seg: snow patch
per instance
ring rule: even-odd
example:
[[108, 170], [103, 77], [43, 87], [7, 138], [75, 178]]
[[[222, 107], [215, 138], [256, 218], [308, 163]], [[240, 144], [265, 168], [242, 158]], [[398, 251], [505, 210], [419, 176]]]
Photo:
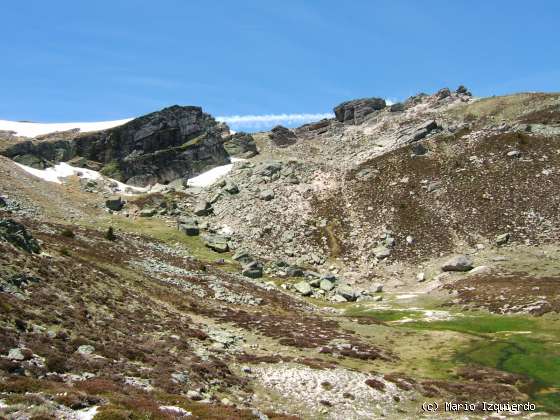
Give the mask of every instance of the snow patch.
[[116, 191], [124, 193], [128, 191], [147, 192], [146, 188], [131, 186], [109, 178], [104, 178], [99, 172], [84, 168], [74, 167], [66, 163], [60, 163], [52, 167], [47, 168], [43, 170], [32, 168], [18, 163], [14, 163], [19, 167], [30, 174], [43, 180], [60, 184], [62, 183], [62, 179], [72, 176], [77, 176], [81, 178], [96, 180], [105, 179], [117, 186]]
[[183, 417], [188, 417], [192, 416], [192, 413], [180, 407], [176, 406], [161, 406], [158, 408], [162, 411], [170, 412], [176, 415]]
[[98, 406], [96, 406], [81, 410], [76, 412], [76, 420], [92, 420], [95, 416], [96, 415], [98, 410]]
[[225, 165], [219, 166], [209, 170], [195, 177], [188, 179], [187, 185], [193, 187], [207, 187], [211, 185], [217, 181], [220, 177], [224, 176], [229, 173], [232, 169], [235, 162], [245, 161], [244, 159], [236, 158], [231, 158], [232, 163]]
[[59, 123], [46, 123], [20, 122], [4, 120], [0, 120], [0, 130], [13, 131], [19, 136], [34, 137], [45, 134], [76, 129], [76, 128], [83, 132], [87, 132], [103, 130], [119, 126], [124, 124], [132, 120], [132, 118], [124, 119], [111, 121], [91, 122]]

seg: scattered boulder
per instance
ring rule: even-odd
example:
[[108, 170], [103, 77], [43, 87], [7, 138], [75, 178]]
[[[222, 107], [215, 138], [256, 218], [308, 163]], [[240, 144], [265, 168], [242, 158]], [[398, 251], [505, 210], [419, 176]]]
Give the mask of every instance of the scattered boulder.
[[408, 140], [409, 144], [410, 143], [421, 140], [434, 130], [440, 127], [435, 120], [429, 120], [417, 126], [412, 134]]
[[269, 189], [264, 189], [266, 190], [261, 191], [259, 195], [259, 198], [264, 201], [270, 201], [274, 199], [275, 198], [275, 194], [273, 190]]
[[123, 208], [125, 203], [120, 196], [111, 196], [106, 200], [105, 205], [109, 210], [115, 211], [119, 211]]
[[212, 207], [210, 203], [208, 201], [204, 200], [199, 200], [201, 201], [197, 202], [193, 210], [193, 213], [197, 216], [205, 216], [209, 215], [212, 211]]
[[224, 188], [224, 190], [230, 194], [235, 194], [239, 193], [239, 189], [237, 185], [233, 181], [229, 180], [227, 180], [223, 188]]
[[282, 162], [278, 161], [264, 161], [256, 168], [255, 173], [260, 176], [267, 177], [269, 177], [281, 171], [282, 167]]
[[508, 157], [517, 158], [521, 157], [521, 152], [517, 150], [511, 150], [513, 151], [509, 151], [507, 154]]
[[256, 261], [252, 261], [243, 267], [242, 273], [245, 277], [254, 278], [261, 278], [263, 274], [263, 269], [262, 264]]
[[371, 98], [366, 98], [353, 100], [344, 102], [335, 107], [334, 110], [336, 120], [343, 123], [360, 124], [366, 116], [378, 110], [380, 110], [386, 107], [385, 99], [373, 97]]
[[471, 92], [469, 91], [468, 90], [465, 86], [461, 85], [456, 89], [456, 93], [459, 94], [463, 95], [472, 96]]
[[240, 249], [236, 251], [236, 253], [232, 256], [233, 260], [237, 261], [243, 265], [246, 265], [256, 260], [249, 254], [249, 252], [243, 249]]
[[373, 250], [374, 256], [379, 259], [383, 259], [389, 257], [391, 254], [391, 249], [385, 246], [379, 246]]
[[89, 345], [82, 345], [78, 347], [77, 352], [78, 353], [82, 355], [88, 355], [92, 354], [95, 350], [95, 349], [93, 346]]
[[412, 146], [412, 155], [415, 156], [421, 156], [425, 155], [428, 151], [428, 150], [425, 146], [420, 143], [414, 143]]
[[405, 106], [404, 103], [399, 102], [389, 106], [389, 111], [392, 112], [402, 112], [405, 110]]
[[501, 234], [497, 236], [495, 241], [497, 246], [502, 246], [508, 243], [510, 239], [511, 235], [509, 232], [507, 233]]
[[471, 270], [473, 267], [473, 263], [471, 259], [467, 256], [463, 255], [459, 255], [452, 258], [445, 262], [441, 267], [442, 271], [448, 271], [463, 272]]
[[153, 217], [156, 213], [156, 209], [152, 208], [147, 208], [149, 209], [142, 209], [139, 214], [140, 217]]
[[7, 358], [11, 360], [20, 361], [30, 360], [33, 356], [33, 355], [32, 351], [26, 348], [13, 348], [9, 350], [9, 352]]
[[423, 272], [421, 272], [417, 274], [416, 278], [417, 282], [424, 282], [426, 279], [425, 273]]
[[303, 277], [304, 275], [304, 271], [302, 268], [295, 266], [287, 266], [285, 270], [286, 274], [290, 277]]
[[319, 287], [320, 289], [325, 291], [328, 292], [334, 289], [335, 285], [334, 286], [334, 282], [331, 281], [326, 279], [322, 279], [320, 282]]
[[443, 88], [439, 90], [435, 95], [438, 100], [444, 99], [451, 96], [451, 92], [449, 88]]
[[384, 285], [380, 283], [378, 283], [373, 286], [373, 291], [376, 293], [381, 293], [383, 290]]
[[297, 141], [297, 136], [289, 129], [283, 126], [279, 125], [271, 130], [269, 136], [273, 144], [279, 147], [286, 147], [295, 144]]
[[308, 296], [312, 294], [312, 289], [310, 285], [306, 281], [302, 281], [300, 282], [295, 284], [294, 287], [297, 293], [301, 294], [303, 296]]
[[348, 286], [339, 286], [336, 291], [337, 295], [339, 295], [343, 297], [346, 301], [356, 301], [359, 295], [359, 293], [358, 293], [350, 287]]
[[200, 231], [200, 228], [196, 219], [192, 218], [181, 218], [179, 221], [179, 227], [186, 235], [191, 236], [195, 236], [199, 235]]
[[6, 199], [4, 197], [0, 196], [0, 208], [7, 207], [8, 204], [7, 203]]
[[228, 240], [225, 236], [216, 234], [208, 234], [203, 237], [203, 241], [205, 246], [215, 251], [220, 253], [227, 252], [229, 249]]
[[39, 244], [27, 230], [25, 226], [11, 219], [0, 219], [0, 239], [8, 242], [15, 246], [24, 250], [30, 253], [40, 253], [41, 249]]

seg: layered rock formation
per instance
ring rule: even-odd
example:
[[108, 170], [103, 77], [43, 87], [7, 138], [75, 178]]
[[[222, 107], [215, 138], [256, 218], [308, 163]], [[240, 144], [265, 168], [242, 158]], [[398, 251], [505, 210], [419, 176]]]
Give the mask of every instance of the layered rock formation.
[[84, 166], [96, 169], [102, 166], [102, 174], [133, 185], [143, 186], [158, 183], [166, 183], [182, 177], [192, 177], [211, 167], [228, 163], [229, 158], [223, 144], [223, 135], [228, 127], [215, 121], [213, 117], [203, 112], [200, 107], [190, 106], [173, 106], [133, 120], [121, 126], [102, 131], [83, 133], [72, 131], [52, 134], [31, 140], [14, 142], [3, 148], [0, 153], [20, 163], [38, 168], [44, 168], [56, 163], [73, 160]]

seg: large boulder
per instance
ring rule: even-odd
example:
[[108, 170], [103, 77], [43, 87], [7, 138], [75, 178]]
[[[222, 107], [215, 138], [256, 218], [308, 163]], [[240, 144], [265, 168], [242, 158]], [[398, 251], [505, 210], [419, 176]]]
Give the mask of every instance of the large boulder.
[[184, 217], [180, 219], [179, 219], [178, 223], [179, 225], [179, 229], [184, 232], [187, 236], [195, 236], [199, 235], [200, 231], [199, 225], [197, 220], [193, 218], [188, 217]]
[[209, 215], [212, 211], [212, 207], [210, 203], [208, 201], [204, 200], [199, 200], [195, 205], [193, 212], [196, 216], [205, 216]]
[[279, 147], [286, 147], [295, 144], [297, 141], [297, 136], [289, 129], [280, 125], [278, 125], [271, 130], [269, 136], [273, 144]]
[[121, 211], [125, 203], [122, 198], [123, 197], [117, 196], [110, 196], [105, 202], [105, 206], [110, 210], [115, 211]]
[[312, 294], [312, 289], [310, 285], [310, 284], [305, 281], [301, 281], [301, 282], [295, 284], [294, 287], [297, 293], [301, 294], [303, 296], [308, 296]]
[[452, 258], [446, 261], [441, 267], [442, 271], [448, 271], [465, 272], [471, 270], [473, 267], [473, 262], [471, 258], [467, 256], [463, 255], [459, 255]]
[[385, 99], [372, 97], [373, 98], [366, 98], [353, 100], [342, 103], [335, 107], [334, 110], [336, 120], [340, 122], [354, 124], [360, 124], [366, 116], [378, 110], [380, 110], [386, 107]]
[[244, 266], [242, 271], [242, 275], [251, 278], [259, 278], [263, 276], [263, 266], [257, 261], [251, 261], [251, 262]]
[[354, 301], [358, 298], [359, 294], [349, 286], [339, 286], [336, 291], [337, 295], [341, 296], [347, 301]]
[[258, 153], [256, 144], [252, 135], [243, 132], [239, 132], [234, 134], [227, 137], [224, 142], [224, 147], [230, 156], [234, 156], [244, 158], [248, 158], [253, 157]]
[[203, 239], [205, 246], [217, 252], [221, 253], [229, 251], [228, 238], [222, 235], [214, 234], [209, 234], [205, 236], [204, 235]]
[[8, 242], [15, 246], [24, 250], [30, 253], [40, 253], [41, 249], [39, 244], [27, 230], [25, 226], [11, 219], [0, 219], [0, 239]]

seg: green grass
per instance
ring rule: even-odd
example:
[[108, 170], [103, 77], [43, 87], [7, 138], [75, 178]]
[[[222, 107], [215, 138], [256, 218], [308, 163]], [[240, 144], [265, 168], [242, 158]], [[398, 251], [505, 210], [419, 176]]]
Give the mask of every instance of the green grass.
[[[194, 257], [202, 261], [209, 262], [214, 262], [215, 260], [223, 258], [227, 264], [235, 264], [230, 253], [217, 253], [206, 247], [199, 236], [189, 236], [174, 227], [169, 227], [162, 221], [157, 219], [139, 218], [132, 220], [123, 218], [119, 216], [112, 216], [110, 224], [116, 228], [116, 234], [118, 238], [119, 230], [151, 237], [173, 246], [181, 246], [189, 252]], [[224, 264], [223, 269], [228, 267]]]
[[370, 317], [379, 321], [386, 322], [397, 321], [406, 318], [410, 318], [414, 319], [423, 316], [423, 313], [418, 311], [400, 310], [371, 310], [354, 306], [352, 306], [346, 310], [345, 315], [349, 317]]

